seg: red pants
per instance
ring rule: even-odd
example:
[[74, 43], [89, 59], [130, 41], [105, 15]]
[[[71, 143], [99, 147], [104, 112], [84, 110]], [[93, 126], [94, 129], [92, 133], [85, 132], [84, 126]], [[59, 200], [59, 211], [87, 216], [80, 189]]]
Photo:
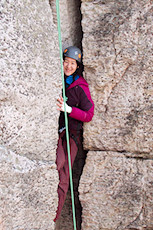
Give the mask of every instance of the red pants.
[[[65, 201], [67, 192], [69, 187], [69, 171], [68, 158], [67, 149], [66, 134], [64, 130], [59, 136], [58, 144], [57, 149], [57, 156], [56, 160], [57, 168], [59, 175], [58, 195], [59, 198], [57, 212], [56, 216], [54, 220], [55, 221], [59, 218]], [[71, 167], [72, 167], [78, 151], [79, 149], [79, 145], [82, 145], [82, 143], [80, 143], [81, 135], [76, 131], [74, 131], [69, 134], [70, 135], [69, 139], [70, 147], [71, 163]]]

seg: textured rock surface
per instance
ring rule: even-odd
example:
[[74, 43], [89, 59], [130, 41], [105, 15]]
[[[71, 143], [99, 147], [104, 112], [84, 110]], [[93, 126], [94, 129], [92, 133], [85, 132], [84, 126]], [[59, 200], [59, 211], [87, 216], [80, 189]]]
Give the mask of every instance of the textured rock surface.
[[152, 112], [153, 93], [152, 88], [152, 56], [151, 52], [153, 43], [152, 38], [152, 2], [147, 0], [141, 1], [138, 0], [134, 1], [114, 0], [106, 1], [82, 0], [82, 6], [81, 6], [83, 17], [82, 23], [83, 35], [83, 58], [85, 69], [85, 76], [90, 86], [92, 96], [95, 103], [95, 115], [92, 121], [84, 126], [84, 145], [86, 149], [93, 150], [88, 153], [86, 164], [81, 180], [79, 189], [81, 202], [83, 207], [83, 217], [82, 230], [93, 229], [97, 230], [132, 229], [153, 229], [153, 219], [152, 212], [153, 208], [152, 195], [152, 179], [153, 171], [152, 167], [153, 147], [153, 136], [152, 125], [153, 121]]
[[7, 149], [1, 147], [0, 150], [0, 229], [5, 230], [28, 229], [26, 230], [39, 229], [54, 230], [54, 225], [53, 218], [55, 217], [55, 213], [57, 205], [57, 198], [56, 194], [57, 188], [57, 183], [54, 182], [58, 180], [58, 176], [56, 170], [56, 165], [52, 162], [34, 161], [22, 156], [16, 154], [11, 151], [7, 151]]
[[0, 98], [1, 130], [1, 135], [0, 144], [4, 145], [11, 149], [19, 154], [25, 155], [33, 159], [39, 159], [50, 160], [55, 159], [55, 154], [51, 154], [54, 152], [57, 140], [57, 125], [58, 115], [55, 104], [57, 96], [60, 94], [60, 73], [59, 54], [57, 38], [57, 30], [54, 24], [53, 24], [51, 11], [49, 3], [46, 1], [41, 2], [37, 1], [19, 1], [16, 3], [9, 1], [2, 5], [2, 13], [3, 28], [1, 36], [2, 40], [1, 83], [0, 81], [1, 94]]
[[[151, 71], [152, 67], [151, 51], [152, 45], [152, 30], [151, 1], [145, 0], [82, 0], [83, 54], [85, 69], [85, 77], [88, 81], [95, 104], [95, 115], [92, 122], [85, 124], [84, 136], [86, 149], [97, 150], [89, 152], [80, 185], [80, 196], [83, 208], [83, 217], [82, 230], [89, 230], [139, 229], [153, 230], [152, 213], [153, 206], [152, 199], [152, 160], [146, 158], [152, 158], [152, 101], [153, 92], [151, 87], [152, 81]], [[57, 204], [57, 191], [58, 177], [54, 162], [57, 139], [57, 126], [58, 114], [56, 108], [56, 99], [61, 92], [61, 83], [55, 5], [55, 0], [48, 0], [38, 1], [24, 0], [8, 1], [2, 0], [0, 4], [2, 15], [0, 42], [1, 57], [0, 64], [1, 73], [0, 82], [0, 224], [0, 230], [9, 230], [28, 229], [51, 230], [55, 229], [53, 221]], [[61, 0], [60, 4], [63, 47], [70, 45], [76, 45], [81, 47], [80, 6], [80, 1], [70, 0]], [[61, 221], [63, 230], [73, 229], [71, 216], [70, 201], [68, 194]]]
[[96, 151], [98, 152], [89, 151], [81, 182], [79, 189], [80, 193], [80, 197], [83, 207], [83, 219], [82, 230], [86, 230], [91, 229], [95, 230], [104, 229], [110, 230], [117, 229], [153, 229], [153, 216], [152, 209], [153, 211], [152, 189], [153, 177], [152, 179], [153, 171], [153, 164], [152, 160], [142, 160], [131, 158], [127, 158], [121, 154], [113, 152], [108, 152]]
[[[60, 12], [61, 26], [61, 32], [63, 49], [67, 47], [67, 46], [74, 45], [80, 48], [81, 48], [82, 33], [81, 24], [81, 16], [80, 7], [81, 5], [80, 0], [61, 0], [63, 1], [59, 1]], [[56, 1], [54, 0], [49, 0], [53, 13], [53, 17], [55, 24], [57, 24], [56, 7]]]
[[57, 195], [58, 175], [55, 166], [56, 149], [58, 136], [57, 127], [59, 113], [56, 108], [56, 99], [61, 92], [61, 80], [59, 56], [57, 29], [53, 21], [51, 8], [47, 0], [41, 1], [35, 0], [21, 1], [1, 1], [2, 22], [1, 25], [1, 54], [0, 67], [1, 71], [0, 84], [0, 168], [0, 228], [4, 230], [11, 230], [24, 229], [31, 230], [33, 229], [54, 230], [54, 220], [58, 199]]
[[153, 138], [152, 125], [153, 121], [152, 114], [152, 103], [153, 99], [152, 82], [153, 78], [152, 73], [152, 58], [151, 51], [153, 42], [152, 37], [152, 18], [151, 9], [152, 5], [151, 1], [146, 0], [142, 1], [126, 1], [122, 0], [98, 1], [90, 1], [82, 0], [82, 10], [83, 18], [82, 25], [84, 34], [83, 39], [84, 62], [85, 68], [85, 76], [89, 83], [95, 104], [95, 115], [91, 124], [85, 126], [85, 146], [87, 149], [100, 150], [124, 151], [132, 153], [132, 156], [152, 157], [151, 153], [153, 146], [152, 140]]

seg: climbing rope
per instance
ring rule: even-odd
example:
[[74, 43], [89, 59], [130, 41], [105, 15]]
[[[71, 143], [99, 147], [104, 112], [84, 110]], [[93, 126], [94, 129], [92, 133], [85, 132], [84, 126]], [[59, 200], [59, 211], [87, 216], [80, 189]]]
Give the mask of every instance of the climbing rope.
[[69, 137], [68, 124], [68, 120], [66, 110], [66, 103], [67, 99], [65, 93], [65, 83], [64, 78], [63, 61], [62, 49], [61, 34], [60, 18], [59, 1], [60, 0], [56, 0], [56, 8], [57, 16], [58, 34], [59, 45], [60, 55], [61, 70], [62, 80], [63, 90], [64, 108], [65, 121], [66, 131], [67, 148], [68, 156], [69, 172], [70, 178], [70, 182], [71, 196], [72, 204], [73, 220], [74, 230], [76, 230], [76, 222], [75, 213], [74, 196], [73, 188], [72, 171], [71, 163], [70, 148]]

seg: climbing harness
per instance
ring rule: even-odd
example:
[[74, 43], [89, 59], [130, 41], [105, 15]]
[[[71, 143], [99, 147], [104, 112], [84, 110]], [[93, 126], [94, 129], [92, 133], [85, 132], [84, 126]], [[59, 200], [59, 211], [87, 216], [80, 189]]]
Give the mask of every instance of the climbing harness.
[[61, 70], [62, 80], [63, 90], [64, 108], [65, 122], [66, 130], [67, 148], [68, 156], [69, 172], [70, 178], [70, 182], [71, 196], [72, 204], [73, 220], [74, 230], [76, 230], [76, 220], [75, 213], [74, 196], [73, 188], [72, 171], [71, 163], [70, 148], [69, 138], [68, 125], [68, 120], [66, 110], [66, 103], [67, 99], [65, 93], [65, 89], [64, 74], [63, 65], [62, 48], [61, 35], [60, 18], [59, 1], [60, 0], [56, 0], [56, 8], [57, 16], [58, 34], [59, 45], [60, 55]]

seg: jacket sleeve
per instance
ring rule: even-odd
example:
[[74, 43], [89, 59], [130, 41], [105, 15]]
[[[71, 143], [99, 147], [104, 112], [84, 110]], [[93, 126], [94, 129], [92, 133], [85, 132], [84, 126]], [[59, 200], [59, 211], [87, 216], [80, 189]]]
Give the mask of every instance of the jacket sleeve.
[[88, 87], [81, 88], [83, 87], [78, 86], [78, 94], [79, 102], [77, 107], [72, 107], [72, 111], [69, 115], [69, 117], [71, 117], [77, 120], [79, 120], [83, 122], [87, 122], [91, 121], [94, 114], [94, 104], [91, 98], [90, 92]]

